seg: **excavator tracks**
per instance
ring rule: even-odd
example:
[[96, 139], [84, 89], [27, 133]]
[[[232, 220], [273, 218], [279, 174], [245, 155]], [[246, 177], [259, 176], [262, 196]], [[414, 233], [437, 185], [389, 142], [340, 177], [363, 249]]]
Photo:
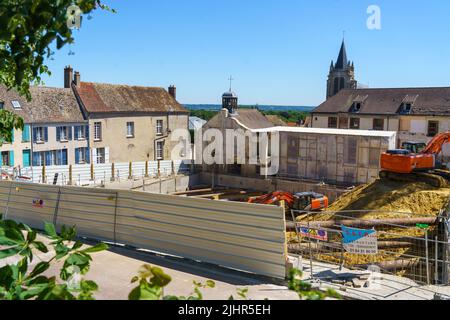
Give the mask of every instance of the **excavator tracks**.
[[393, 181], [406, 182], [423, 182], [428, 184], [437, 188], [441, 188], [445, 187], [449, 185], [450, 177], [450, 172], [443, 170], [435, 170], [428, 172], [418, 172], [407, 174], [397, 173], [386, 171], [380, 171], [380, 178], [389, 180]]

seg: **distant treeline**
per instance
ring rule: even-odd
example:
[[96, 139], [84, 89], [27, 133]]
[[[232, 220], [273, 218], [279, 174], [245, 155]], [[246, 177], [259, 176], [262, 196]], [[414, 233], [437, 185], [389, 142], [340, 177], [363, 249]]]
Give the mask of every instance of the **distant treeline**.
[[[265, 115], [276, 115], [282, 120], [287, 123], [287, 122], [298, 123], [303, 121], [309, 116], [309, 112], [289, 111], [263, 111], [259, 110]], [[200, 110], [190, 110], [190, 116], [195, 116], [208, 121], [218, 113], [217, 111], [198, 109]], [[253, 106], [240, 106], [240, 108], [256, 108]]]

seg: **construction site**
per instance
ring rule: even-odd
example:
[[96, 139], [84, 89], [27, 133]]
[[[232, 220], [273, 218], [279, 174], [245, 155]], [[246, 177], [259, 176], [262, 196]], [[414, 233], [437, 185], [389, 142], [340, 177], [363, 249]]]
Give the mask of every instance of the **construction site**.
[[[164, 174], [160, 163], [154, 165], [153, 173], [149, 173], [148, 162], [133, 172], [133, 163], [122, 169], [123, 178], [115, 177], [114, 170], [98, 183], [75, 187], [68, 184], [35, 183], [2, 181], [0, 185], [0, 198], [5, 216], [39, 227], [42, 221], [53, 221], [59, 228], [63, 225], [76, 225], [81, 236], [85, 237], [205, 262], [274, 279], [284, 279], [290, 267], [297, 267], [303, 271], [305, 279], [317, 284], [335, 288], [341, 293], [357, 290], [374, 291], [374, 272], [391, 281], [384, 286], [398, 289], [391, 294], [397, 294], [403, 290], [392, 283], [407, 281], [408, 288], [435, 288], [423, 296], [450, 298], [449, 281], [450, 183], [445, 165], [439, 162], [439, 155], [443, 145], [449, 140], [450, 134], [440, 134], [420, 150], [389, 149], [393, 145], [372, 142], [381, 139], [377, 135], [340, 137], [333, 131], [333, 138], [339, 141], [335, 159], [349, 158], [346, 150], [360, 150], [374, 148], [378, 152], [380, 161], [376, 164], [364, 151], [358, 151], [353, 166], [368, 166], [363, 175], [342, 175], [351, 178], [348, 182], [357, 182], [357, 176], [368, 180], [364, 183], [329, 183], [319, 180], [288, 176], [262, 177], [235, 175], [212, 170], [204, 171], [192, 164], [177, 164], [180, 169], [168, 163]], [[329, 165], [337, 169], [329, 150], [324, 160], [317, 151], [321, 166]], [[303, 141], [317, 141], [298, 132], [300, 143], [295, 146], [301, 153]], [[352, 237], [359, 233], [364, 235], [352, 243], [347, 242], [349, 230]], [[339, 144], [344, 146], [348, 137], [356, 146], [339, 148]], [[307, 156], [308, 168], [316, 160], [313, 156]], [[357, 298], [364, 293], [357, 291], [347, 297]], [[362, 246], [359, 242], [362, 238], [368, 241]], [[393, 136], [389, 133], [382, 138]], [[372, 233], [375, 237], [367, 238]]]

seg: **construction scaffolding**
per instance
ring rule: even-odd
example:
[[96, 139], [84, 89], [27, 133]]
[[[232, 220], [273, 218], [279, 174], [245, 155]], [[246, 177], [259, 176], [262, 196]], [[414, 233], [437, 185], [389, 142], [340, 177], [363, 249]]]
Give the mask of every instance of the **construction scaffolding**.
[[[314, 262], [324, 262], [338, 265], [342, 268], [358, 270], [372, 270], [375, 266], [380, 272], [409, 278], [420, 284], [449, 285], [449, 253], [450, 248], [449, 243], [449, 206], [436, 217], [416, 213], [410, 214], [398, 212], [390, 212], [398, 216], [403, 214], [404, 218], [387, 219], [368, 219], [356, 218], [355, 215], [366, 213], [377, 213], [377, 211], [360, 211], [354, 210], [335, 212], [327, 212], [333, 215], [332, 220], [322, 221], [315, 219], [317, 212], [291, 211], [292, 219], [295, 223], [288, 224], [288, 247], [290, 253], [297, 254], [310, 261], [310, 267], [313, 268]], [[377, 242], [375, 251], [368, 254], [356, 254], [347, 250], [343, 233], [345, 227], [352, 228], [361, 228], [367, 232], [376, 232]]]

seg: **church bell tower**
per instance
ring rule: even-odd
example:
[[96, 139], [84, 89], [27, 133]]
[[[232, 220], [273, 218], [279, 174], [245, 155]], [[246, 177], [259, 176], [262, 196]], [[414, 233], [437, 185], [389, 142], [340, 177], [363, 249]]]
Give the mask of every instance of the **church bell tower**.
[[223, 109], [227, 109], [230, 115], [236, 114], [238, 109], [238, 97], [235, 92], [232, 91], [232, 86], [231, 84], [234, 79], [231, 76], [229, 79], [230, 83], [230, 87], [229, 91], [224, 93], [222, 96], [222, 107]]
[[347, 61], [347, 56], [345, 44], [344, 40], [343, 40], [337, 61], [335, 64], [332, 60], [331, 64], [327, 84], [327, 99], [337, 94], [340, 90], [345, 89], [357, 89], [357, 81], [355, 80], [354, 67], [354, 63], [348, 60]]

